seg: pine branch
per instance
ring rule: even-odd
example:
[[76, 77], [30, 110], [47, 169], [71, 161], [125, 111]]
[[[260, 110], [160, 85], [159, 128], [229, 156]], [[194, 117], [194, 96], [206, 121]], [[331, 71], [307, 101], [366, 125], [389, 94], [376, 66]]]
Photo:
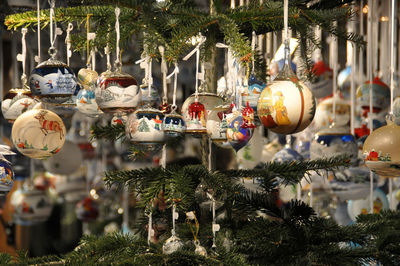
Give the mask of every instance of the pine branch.
[[96, 124], [92, 126], [91, 131], [91, 139], [102, 139], [102, 138], [110, 141], [114, 141], [123, 138], [125, 138], [125, 126], [120, 124], [112, 125], [110, 124], [105, 126], [101, 126], [98, 124]]

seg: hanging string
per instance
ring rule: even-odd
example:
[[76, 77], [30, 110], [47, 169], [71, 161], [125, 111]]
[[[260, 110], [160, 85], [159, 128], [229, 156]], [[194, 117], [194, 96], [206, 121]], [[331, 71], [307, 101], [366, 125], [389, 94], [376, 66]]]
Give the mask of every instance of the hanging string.
[[[111, 53], [109, 44], [110, 38], [110, 34], [108, 31], [107, 36], [107, 44], [105, 48], [104, 49], [105, 55], [106, 53], [107, 69], [109, 71], [111, 71], [112, 66], [111, 65], [110, 55]], [[109, 24], [109, 32], [111, 27]]]
[[153, 82], [152, 73], [152, 58], [149, 56], [147, 56], [147, 69], [148, 77], [147, 75], [148, 88], [148, 92], [149, 102], [151, 98], [151, 90]]
[[[338, 51], [337, 46], [337, 40], [333, 35], [332, 37], [332, 51], [331, 49], [332, 54], [332, 58], [333, 74], [332, 94], [333, 100], [332, 110], [333, 114], [333, 123], [337, 122], [336, 121], [336, 103], [337, 83], [337, 59], [338, 59], [337, 55]], [[334, 24], [336, 27], [337, 22], [335, 20]]]
[[90, 63], [90, 42], [91, 38], [90, 31], [90, 17], [94, 14], [87, 14], [86, 21], [86, 27], [87, 39], [86, 43], [87, 55], [87, 61], [86, 65], [88, 66], [89, 69]]
[[[53, 59], [56, 53], [55, 47], [54, 47], [57, 35], [56, 30], [56, 22], [54, 18], [55, 16], [55, 10], [54, 12], [55, 6], [55, 0], [48, 0], [48, 2], [50, 6], [50, 12], [49, 10], [50, 16], [50, 26], [49, 24], [50, 30], [50, 43], [51, 45], [49, 49], [49, 54]], [[53, 25], [53, 21], [54, 19], [54, 23]]]
[[[355, 131], [355, 89], [356, 83], [355, 85], [356, 69], [356, 56], [357, 58], [356, 51], [356, 47], [354, 43], [351, 43], [352, 54], [351, 63], [351, 77], [350, 98], [351, 103], [350, 107], [351, 109], [350, 112], [350, 123], [351, 133], [354, 137]], [[354, 19], [351, 23], [351, 26], [352, 32], [356, 32], [356, 22]], [[353, 5], [353, 10], [355, 7], [355, 5]], [[359, 65], [359, 68], [361, 68], [361, 65]], [[361, 15], [362, 17], [362, 13], [360, 13]]]
[[38, 49], [38, 54], [36, 60], [37, 63], [40, 63], [41, 61], [41, 37], [40, 30], [41, 32], [40, 23], [40, 0], [37, 0], [37, 31]]
[[235, 0], [231, 0], [231, 6], [230, 4], [231, 9], [234, 9], [236, 5]]
[[161, 68], [162, 78], [163, 94], [163, 104], [166, 104], [167, 102], [168, 97], [167, 94], [167, 75], [168, 69], [165, 58], [164, 53], [165, 49], [164, 46], [159, 46], [159, 51], [161, 55]]
[[148, 215], [148, 229], [147, 242], [150, 249], [150, 244], [152, 236], [154, 235], [154, 231], [152, 227], [152, 211], [150, 211]]
[[285, 41], [289, 42], [288, 29], [288, 0], [284, 0], [284, 35]]
[[95, 53], [95, 49], [94, 46], [91, 50], [91, 66], [93, 71], [95, 71], [96, 67], [96, 60]]
[[175, 66], [174, 70], [171, 74], [166, 77], [166, 79], [170, 80], [172, 76], [174, 76], [174, 80], [173, 95], [173, 102], [171, 107], [172, 111], [175, 111], [177, 108], [176, 102], [177, 90], [177, 77], [179, 73], [179, 69], [178, 64], [179, 63], [175, 62]]
[[255, 71], [255, 55], [256, 41], [257, 37], [255, 31], [253, 31], [252, 34], [251, 48], [252, 52], [252, 73], [256, 72]]
[[200, 39], [198, 43], [194, 49], [182, 59], [185, 61], [187, 61], [195, 52], [196, 54], [196, 76], [195, 81], [196, 79], [195, 86], [195, 100], [197, 103], [198, 99], [198, 88], [199, 74], [199, 70], [200, 52], [200, 48], [202, 44], [206, 41], [206, 38], [200, 34]]
[[21, 32], [22, 34], [21, 40], [22, 44], [22, 54], [18, 54], [17, 56], [17, 60], [22, 62], [22, 73], [21, 77], [22, 85], [23, 87], [25, 85], [27, 81], [26, 70], [26, 40], [27, 28], [22, 28]]
[[117, 6], [115, 9], [116, 22], [115, 22], [116, 40], [116, 58], [115, 65], [117, 69], [119, 69], [121, 68], [120, 55], [120, 49], [119, 45], [120, 39], [120, 27], [119, 22], [120, 10]]
[[65, 41], [67, 48], [67, 65], [70, 65], [70, 57], [72, 56], [71, 45], [72, 44], [71, 42], [70, 33], [73, 29], [73, 25], [72, 23], [68, 23], [68, 26], [66, 32], [66, 37]]

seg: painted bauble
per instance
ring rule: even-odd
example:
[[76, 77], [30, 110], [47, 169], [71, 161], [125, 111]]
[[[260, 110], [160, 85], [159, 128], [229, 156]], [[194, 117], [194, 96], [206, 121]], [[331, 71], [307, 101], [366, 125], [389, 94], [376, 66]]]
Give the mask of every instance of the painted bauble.
[[75, 211], [76, 215], [78, 219], [84, 222], [90, 222], [96, 220], [99, 214], [99, 207], [96, 201], [90, 197], [87, 197], [77, 203]]
[[52, 174], [67, 175], [74, 173], [78, 169], [82, 162], [83, 156], [81, 151], [78, 145], [68, 140], [67, 140], [60, 151], [52, 157], [48, 159], [43, 161], [43, 165], [46, 170]]
[[177, 251], [183, 247], [184, 245], [183, 241], [178, 237], [174, 235], [173, 235], [165, 241], [162, 247], [163, 253], [167, 255], [171, 254]]
[[153, 84], [151, 87], [150, 94], [149, 96], [149, 87], [147, 84], [143, 84], [140, 86], [141, 94], [141, 101], [140, 105], [142, 106], [149, 105], [154, 108], [158, 108], [161, 102], [161, 98], [158, 91], [157, 86], [156, 88]]
[[111, 125], [117, 126], [118, 125], [125, 125], [128, 118], [128, 117], [126, 113], [115, 113], [112, 119], [111, 120]]
[[142, 97], [141, 92], [138, 86], [135, 78], [128, 74], [118, 71], [114, 72], [106, 72], [103, 76], [99, 77], [99, 81], [95, 91], [96, 102], [101, 110], [106, 113], [125, 112], [129, 113], [135, 111], [140, 102]]
[[13, 216], [15, 224], [27, 225], [31, 225], [36, 223], [45, 222], [49, 217], [51, 213], [53, 207], [53, 203], [48, 195], [45, 191], [39, 190], [33, 188], [31, 189], [18, 189], [12, 194], [10, 203], [12, 207], [13, 211]]
[[[368, 197], [364, 199], [354, 200], [355, 201], [352, 200], [348, 201], [348, 205], [347, 207], [348, 213], [350, 217], [353, 221], [355, 221], [357, 216], [361, 214], [367, 214], [371, 213], [370, 202], [370, 195], [368, 195]], [[379, 213], [383, 210], [389, 208], [389, 202], [386, 195], [383, 191], [379, 189], [375, 189], [373, 193], [373, 213], [375, 214]]]
[[14, 172], [10, 163], [4, 159], [0, 159], [0, 196], [3, 195], [4, 195], [10, 191], [14, 183]]
[[213, 93], [201, 92], [198, 95], [197, 101], [194, 93], [186, 99], [182, 106], [182, 113], [186, 123], [186, 132], [195, 135], [207, 134], [206, 125], [207, 118], [214, 107], [223, 104], [222, 98]]
[[91, 117], [96, 117], [104, 113], [100, 110], [100, 109], [96, 101], [95, 92], [96, 91], [92, 88], [84, 88], [79, 91], [79, 92], [76, 98], [76, 105], [79, 111], [82, 113]]
[[98, 73], [95, 71], [88, 68], [83, 68], [79, 70], [78, 74], [77, 79], [83, 87], [85, 89], [94, 88], [96, 85], [98, 78]]
[[171, 112], [173, 113], [166, 114], [163, 120], [163, 129], [166, 136], [167, 137], [175, 137], [180, 136], [184, 134], [186, 129], [186, 125], [184, 120], [182, 116], [174, 111]]
[[331, 69], [322, 61], [317, 61], [314, 65], [312, 69], [312, 73], [316, 76], [314, 81], [308, 84], [313, 93], [316, 98], [322, 98], [326, 97], [332, 93], [333, 82], [332, 75], [332, 69]]
[[135, 144], [139, 144], [145, 147], [150, 150], [156, 148], [164, 142], [163, 121], [164, 117], [163, 113], [156, 109], [150, 108], [141, 108], [136, 111], [128, 117], [125, 129], [126, 129], [126, 134], [131, 141]]
[[314, 139], [311, 143], [310, 148], [310, 159], [330, 158], [329, 157], [345, 155], [349, 156], [352, 163], [357, 162], [358, 158], [358, 146], [353, 135], [352, 136], [348, 127], [339, 127], [335, 125], [332, 125], [329, 127], [321, 130], [316, 134]]
[[227, 148], [231, 147], [228, 142], [226, 133], [228, 128], [228, 124], [226, 118], [227, 115], [231, 113], [234, 106], [234, 104], [229, 105], [219, 105], [213, 108], [208, 117], [206, 125], [207, 130], [207, 134], [208, 134], [213, 143], [220, 147]]
[[32, 98], [32, 93], [28, 87], [24, 87], [22, 88], [16, 88], [10, 89], [8, 93], [5, 96], [1, 104], [2, 113], [4, 117], [8, 122], [13, 123], [18, 116], [27, 111], [32, 109], [38, 102]]
[[[336, 126], [347, 126], [350, 121], [350, 103], [339, 96], [330, 97], [323, 100], [318, 104], [314, 120], [314, 124], [316, 129], [317, 130], [328, 127], [333, 122], [334, 118]], [[333, 106], [335, 100], [335, 115], [333, 112]]]
[[254, 123], [254, 110], [249, 106], [249, 102], [247, 102], [247, 104], [243, 109], [242, 111], [243, 123], [242, 127], [245, 128], [250, 128], [254, 129], [256, 126]]
[[14, 144], [18, 151], [24, 155], [34, 159], [44, 159], [52, 156], [58, 152], [63, 146], [65, 141], [66, 129], [62, 120], [58, 115], [48, 110], [42, 109], [34, 109], [24, 113], [17, 118], [12, 127], [12, 139]]
[[400, 176], [400, 153], [398, 149], [400, 142], [400, 126], [396, 125], [390, 118], [387, 121], [387, 125], [379, 128], [372, 132], [367, 138], [364, 143], [363, 148], [363, 153], [366, 166], [372, 171], [382, 177], [391, 178]]
[[42, 103], [42, 108], [53, 112], [60, 116], [63, 119], [67, 119], [71, 117], [78, 110], [76, 104], [76, 96], [71, 96], [68, 100], [60, 104], [54, 104]]
[[[388, 86], [384, 83], [377, 77], [375, 77], [372, 82], [372, 90], [373, 94], [372, 105], [374, 112], [378, 112], [388, 107], [390, 99], [390, 90]], [[367, 81], [357, 89], [356, 94], [357, 104], [362, 108], [367, 111], [369, 111], [370, 99], [369, 93], [370, 91], [370, 83], [371, 82]]]
[[264, 89], [259, 99], [257, 109], [259, 119], [267, 129], [279, 134], [291, 134], [299, 132], [305, 129], [313, 120], [316, 108], [316, 104], [315, 99], [311, 91], [300, 81], [294, 76], [291, 79], [278, 77]]
[[33, 69], [29, 78], [29, 85], [32, 92], [32, 95], [38, 97], [42, 102], [47, 103], [56, 103], [60, 104], [68, 100], [75, 93], [76, 89], [77, 81], [75, 76], [72, 70], [65, 64], [57, 60], [50, 58], [50, 59], [41, 63]]
[[253, 134], [254, 128], [246, 127], [242, 127], [247, 124], [245, 123], [246, 119], [243, 117], [241, 112], [234, 107], [231, 114], [227, 114], [226, 119], [228, 126], [226, 133], [229, 144], [237, 151], [246, 145], [250, 140]]
[[286, 162], [299, 161], [303, 160], [303, 158], [298, 152], [287, 145], [281, 150], [274, 154], [272, 161], [277, 162], [281, 162], [279, 163]]
[[241, 93], [242, 97], [242, 106], [246, 106], [248, 101], [249, 106], [256, 112], [257, 110], [257, 106], [258, 100], [262, 92], [266, 85], [266, 84], [260, 81], [258, 81], [254, 75], [250, 75], [248, 82], [248, 86], [244, 88], [243, 92]]

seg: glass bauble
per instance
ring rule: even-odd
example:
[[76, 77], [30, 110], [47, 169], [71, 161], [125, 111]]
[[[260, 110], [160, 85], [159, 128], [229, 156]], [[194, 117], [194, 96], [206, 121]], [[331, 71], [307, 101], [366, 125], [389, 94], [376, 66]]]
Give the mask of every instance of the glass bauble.
[[162, 247], [163, 253], [167, 255], [171, 254], [177, 251], [183, 247], [184, 245], [183, 241], [178, 237], [175, 235], [173, 235], [165, 241]]
[[243, 88], [243, 92], [241, 93], [242, 97], [242, 105], [245, 106], [248, 104], [254, 111], [255, 113], [257, 110], [257, 106], [258, 100], [261, 94], [261, 93], [266, 86], [266, 84], [262, 82], [257, 80], [255, 76], [252, 73], [249, 78], [247, 87]]
[[28, 87], [24, 86], [23, 88], [16, 88], [10, 89], [8, 93], [5, 96], [1, 104], [1, 109], [4, 117], [8, 122], [13, 123], [18, 116], [27, 111], [32, 109], [37, 103], [37, 101], [33, 99], [31, 91]]
[[364, 143], [363, 148], [363, 153], [366, 166], [372, 171], [382, 177], [391, 178], [400, 176], [400, 152], [398, 148], [400, 145], [400, 126], [396, 125], [390, 118], [387, 121], [387, 125], [379, 128], [372, 132], [367, 138]]
[[[350, 121], [350, 103], [339, 96], [330, 97], [323, 100], [318, 104], [315, 115], [314, 121], [315, 127], [317, 130], [328, 127], [332, 123], [335, 117], [335, 122], [336, 126], [347, 126]], [[333, 104], [335, 100], [335, 115], [333, 112]]]
[[308, 88], [292, 74], [286, 76], [280, 75], [270, 84], [264, 89], [259, 99], [257, 108], [258, 116], [265, 127], [274, 132], [280, 134], [291, 134], [299, 132], [305, 129], [313, 120], [316, 108], [315, 98], [309, 88]]
[[14, 144], [18, 151], [24, 155], [34, 159], [44, 159], [52, 156], [58, 152], [63, 146], [65, 141], [66, 129], [62, 120], [58, 115], [48, 110], [42, 109], [34, 109], [24, 113], [17, 118], [12, 127], [12, 139]]
[[154, 108], [158, 108], [161, 102], [161, 98], [159, 94], [158, 89], [153, 85], [151, 86], [150, 95], [149, 97], [149, 89], [148, 91], [149, 86], [147, 84], [143, 84], [140, 86], [141, 94], [141, 101], [140, 105], [142, 106], [149, 105]]
[[350, 90], [351, 82], [351, 66], [347, 66], [346, 68], [339, 72], [337, 79], [338, 83], [338, 86], [342, 92], [346, 92], [345, 93]]
[[163, 120], [163, 128], [164, 132], [167, 137], [175, 137], [180, 136], [184, 134], [186, 129], [186, 125], [184, 120], [182, 116], [174, 111], [170, 113], [165, 115], [165, 116]]
[[96, 85], [98, 78], [98, 74], [96, 71], [92, 70], [89, 68], [83, 68], [79, 70], [78, 74], [77, 79], [83, 87], [85, 89], [94, 88]]
[[14, 183], [14, 172], [10, 163], [4, 159], [0, 159], [0, 196], [4, 195], [10, 191]]
[[53, 204], [48, 194], [44, 191], [33, 188], [27, 189], [22, 188], [18, 189], [12, 194], [10, 203], [12, 207], [13, 211], [13, 216], [15, 224], [27, 225], [31, 225], [36, 223], [45, 222], [49, 217], [53, 208]]
[[128, 117], [128, 120], [126, 124], [126, 134], [131, 141], [135, 144], [139, 144], [151, 150], [155, 148], [164, 142], [163, 121], [164, 117], [163, 113], [156, 109], [150, 108], [141, 108], [136, 111]]
[[[198, 94], [197, 103], [200, 104], [195, 104], [196, 99], [195, 94], [193, 94], [185, 100], [182, 106], [182, 113], [186, 123], [186, 132], [195, 135], [207, 134], [206, 125], [207, 118], [209, 114], [214, 107], [223, 104], [222, 98], [212, 93], [204, 92], [200, 92]], [[204, 106], [204, 110], [202, 113], [203, 108], [200, 105]], [[191, 108], [188, 107], [191, 106]]]
[[137, 83], [136, 79], [130, 75], [119, 71], [113, 72], [104, 72], [99, 78], [98, 84], [95, 91], [96, 102], [101, 110], [106, 113], [125, 112], [127, 113], [135, 111], [141, 100], [142, 95]]
[[242, 112], [243, 122], [242, 128], [253, 128], [253, 130], [256, 126], [254, 123], [254, 110], [249, 106], [249, 102], [247, 102], [247, 105], [243, 108]]
[[281, 150], [274, 154], [272, 161], [279, 162], [286, 162], [299, 161], [303, 160], [303, 158], [298, 152], [287, 145]]
[[[373, 112], [378, 112], [388, 107], [390, 99], [390, 88], [377, 77], [375, 77], [372, 82], [372, 87], [373, 97], [372, 102]], [[370, 99], [369, 93], [370, 91], [370, 83], [371, 82], [367, 81], [357, 89], [356, 94], [356, 99], [359, 106], [365, 110], [369, 111]]]
[[[352, 200], [348, 201], [348, 205], [347, 207], [348, 213], [350, 217], [353, 221], [355, 221], [357, 216], [361, 214], [369, 214], [371, 213], [370, 202], [370, 195], [369, 195], [364, 199], [356, 200]], [[389, 208], [389, 202], [386, 195], [383, 191], [379, 189], [375, 189], [373, 192], [373, 213], [375, 214], [379, 213], [383, 210]]]
[[314, 65], [312, 69], [312, 72], [315, 76], [315, 80], [312, 82], [308, 84], [313, 93], [316, 98], [322, 98], [326, 97], [332, 93], [333, 84], [332, 71], [323, 61], [317, 61]]
[[72, 70], [64, 63], [54, 59], [50, 57], [50, 59], [41, 63], [33, 69], [29, 78], [29, 85], [33, 95], [39, 98], [42, 102], [47, 103], [62, 103], [68, 100], [75, 93], [76, 89], [77, 81], [75, 76]]
[[81, 151], [78, 145], [68, 140], [67, 140], [60, 151], [52, 157], [42, 162], [45, 169], [49, 172], [53, 174], [68, 175], [73, 173], [78, 170], [83, 160], [83, 156]]
[[227, 114], [232, 113], [232, 111], [234, 104], [229, 105], [219, 105], [213, 108], [208, 117], [206, 125], [207, 130], [207, 134], [208, 134], [213, 143], [220, 147], [227, 148], [231, 147], [228, 142], [226, 133], [228, 128], [228, 124], [226, 118]]
[[327, 158], [335, 156], [345, 155], [349, 156], [352, 163], [357, 162], [358, 156], [358, 146], [353, 135], [351, 135], [349, 127], [339, 127], [334, 124], [329, 127], [321, 130], [316, 134], [314, 139], [311, 143], [310, 148], [310, 158], [313, 159]]
[[233, 108], [232, 113], [227, 115], [226, 119], [228, 126], [226, 135], [229, 143], [235, 151], [239, 150], [247, 144], [251, 138], [253, 134], [254, 128], [244, 127], [245, 123], [246, 120], [243, 117], [241, 112], [235, 108]]
[[96, 220], [99, 214], [99, 207], [96, 201], [90, 197], [87, 197], [77, 203], [75, 211], [78, 219], [84, 222], [90, 222]]
[[76, 98], [76, 105], [79, 111], [82, 113], [91, 117], [96, 117], [104, 113], [100, 110], [100, 109], [96, 101], [95, 93], [95, 89], [88, 89], [84, 88], [79, 91], [79, 92]]

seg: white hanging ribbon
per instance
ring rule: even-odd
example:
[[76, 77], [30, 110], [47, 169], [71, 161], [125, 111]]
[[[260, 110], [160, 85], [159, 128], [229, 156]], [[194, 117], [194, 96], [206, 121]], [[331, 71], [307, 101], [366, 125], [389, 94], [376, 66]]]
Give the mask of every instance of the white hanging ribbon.
[[152, 58], [149, 56], [146, 57], [147, 65], [147, 69], [148, 77], [147, 75], [148, 87], [148, 95], [150, 101], [151, 95], [151, 89], [153, 84], [152, 71]]
[[70, 58], [72, 55], [71, 46], [71, 42], [70, 33], [73, 29], [73, 25], [72, 23], [68, 23], [68, 26], [66, 32], [66, 37], [65, 41], [67, 48], [67, 65], [71, 64], [70, 63]]
[[55, 9], [55, 0], [48, 0], [50, 7], [50, 12], [49, 10], [50, 16], [50, 40], [51, 48], [54, 48], [55, 43], [57, 35], [58, 34], [53, 34], [54, 29], [52, 28], [56, 26], [56, 22], [54, 20], [54, 26], [53, 23], [53, 19], [55, 16], [54, 7]]
[[206, 41], [206, 38], [204, 36], [200, 35], [200, 39], [198, 43], [194, 49], [182, 59], [185, 61], [187, 61], [195, 52], [196, 54], [196, 75], [195, 92], [195, 99], [197, 102], [198, 98], [198, 89], [199, 71], [200, 52], [200, 48], [202, 44]]
[[216, 231], [217, 233], [220, 229], [220, 225], [216, 223], [216, 201], [215, 199], [210, 193], [206, 192], [207, 197], [210, 199], [211, 199], [212, 203], [211, 207], [212, 209], [212, 223], [213, 241], [212, 248], [216, 248]]
[[96, 52], [94, 46], [91, 51], [91, 66], [93, 71], [95, 71], [96, 65], [96, 58], [95, 54]]
[[289, 41], [288, 30], [288, 0], [284, 0], [284, 36], [286, 41]]
[[115, 62], [117, 66], [118, 65], [120, 64], [120, 49], [119, 45], [120, 39], [120, 27], [119, 22], [120, 10], [117, 6], [115, 9], [116, 23], [115, 21], [116, 39], [116, 58]]
[[173, 111], [175, 111], [177, 107], [176, 105], [176, 101], [177, 83], [177, 77], [179, 73], [179, 69], [178, 64], [179, 63], [175, 62], [175, 67], [172, 73], [167, 76], [166, 79], [168, 79], [168, 80], [172, 78], [172, 76], [174, 76], [174, 80], [173, 97], [173, 102], [171, 107]]
[[162, 79], [163, 95], [163, 104], [166, 103], [167, 103], [167, 96], [168, 98], [167, 91], [167, 75], [168, 69], [164, 54], [165, 50], [164, 46], [159, 46], [158, 48], [161, 55], [161, 67]]
[[152, 213], [151, 211], [148, 215], [149, 220], [148, 221], [148, 233], [147, 240], [149, 247], [150, 245], [150, 244], [152, 236], [154, 236], [154, 231], [152, 227]]
[[35, 61], [35, 62], [40, 63], [41, 59], [41, 41], [40, 30], [41, 32], [40, 23], [40, 0], [37, 0], [37, 30], [38, 48], [38, 55], [34, 57]]
[[[390, 24], [391, 30], [390, 39], [391, 41], [390, 46], [391, 44], [391, 49], [390, 58], [391, 56], [390, 65], [390, 114], [392, 117], [393, 113], [393, 107], [394, 89], [395, 83], [394, 85], [395, 63], [395, 38], [396, 26], [395, 22], [396, 8], [396, 0], [392, 0], [391, 3], [391, 26]], [[395, 210], [396, 208], [394, 200], [393, 185], [393, 181], [391, 177], [389, 180], [390, 208], [391, 210]]]
[[255, 69], [255, 55], [256, 41], [257, 37], [255, 31], [253, 31], [252, 34], [251, 48], [252, 54], [252, 73], [254, 73]]
[[[337, 38], [333, 36], [332, 37], [332, 54], [333, 78], [332, 90], [333, 104], [333, 108], [332, 106], [333, 112], [333, 121], [335, 124], [336, 120], [336, 103], [337, 83], [337, 63], [338, 58], [337, 55], [338, 51], [337, 42]], [[337, 23], [335, 20], [334, 25], [337, 25]]]
[[[107, 44], [105, 48], [104, 49], [104, 53], [106, 54], [107, 68], [108, 71], [111, 71], [112, 66], [111, 65], [110, 55], [111, 53], [109, 43], [110, 36], [109, 38], [109, 33], [107, 33]], [[110, 29], [110, 24], [109, 27]]]
[[[27, 28], [22, 28], [21, 32], [22, 34], [21, 43], [22, 41], [22, 54], [18, 54], [17, 57], [17, 61], [23, 62], [22, 63], [22, 72], [21, 79], [23, 83], [27, 83], [26, 82], [26, 44], [26, 40]], [[25, 84], [21, 84], [23, 85]]]

